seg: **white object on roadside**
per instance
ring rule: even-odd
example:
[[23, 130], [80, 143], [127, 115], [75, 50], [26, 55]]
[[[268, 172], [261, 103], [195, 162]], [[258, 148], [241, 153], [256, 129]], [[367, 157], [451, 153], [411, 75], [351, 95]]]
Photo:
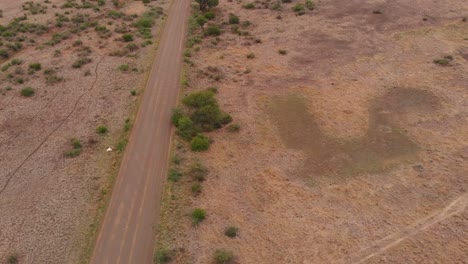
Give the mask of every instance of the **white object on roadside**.
[[107, 152], [112, 152], [112, 148], [109, 147], [106, 151]]

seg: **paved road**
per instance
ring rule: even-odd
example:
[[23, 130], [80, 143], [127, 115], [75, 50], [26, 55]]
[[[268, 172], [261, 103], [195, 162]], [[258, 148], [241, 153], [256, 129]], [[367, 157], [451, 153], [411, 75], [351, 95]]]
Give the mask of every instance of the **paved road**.
[[166, 177], [171, 131], [170, 117], [177, 100], [182, 62], [182, 55], [185, 42], [187, 19], [189, 14], [190, 0], [174, 0], [169, 13], [147, 86], [136, 119], [123, 159], [116, 183], [113, 190], [112, 196], [99, 233], [91, 260], [92, 264], [139, 264], [152, 263], [154, 240], [153, 224], [160, 208], [159, 204], [162, 194], [164, 181]]

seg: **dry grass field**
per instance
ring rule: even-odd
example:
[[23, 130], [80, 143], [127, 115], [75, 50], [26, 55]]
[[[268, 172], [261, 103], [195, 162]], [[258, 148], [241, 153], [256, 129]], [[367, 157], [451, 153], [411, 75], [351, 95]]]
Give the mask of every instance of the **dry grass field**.
[[[216, 17], [191, 34], [186, 55], [186, 75], [182, 81], [186, 87], [182, 95], [217, 86], [216, 96], [222, 109], [231, 114], [237, 127], [230, 126], [207, 134], [213, 142], [208, 151], [199, 153], [190, 152], [179, 136], [174, 139], [172, 166], [182, 172], [181, 179], [167, 183], [158, 237], [157, 262], [168, 256], [175, 263], [468, 263], [468, 177], [468, 21], [468, 4], [462, 0], [437, 1], [333, 0], [315, 1], [313, 10], [294, 6], [305, 3], [297, 0], [279, 4], [275, 1], [222, 1], [213, 11]], [[195, 160], [205, 165], [207, 173], [204, 180], [190, 178]], [[214, 24], [223, 31], [219, 36], [204, 36]], [[228, 226], [238, 227], [237, 234], [233, 239], [224, 234]], [[197, 207], [207, 212], [204, 218], [191, 213]], [[223, 248], [226, 262], [214, 252]], [[230, 13], [238, 16], [240, 21], [229, 21]], [[194, 216], [202, 222], [193, 225]]]
[[[164, 10], [170, 2], [160, 1], [145, 5], [140, 1], [120, 1], [118, 7], [111, 1], [52, 0], [48, 1], [0, 1], [0, 40], [0, 163], [0, 263], [66, 263], [86, 263], [103, 210], [133, 121], [133, 116], [145, 83], [155, 48], [155, 40], [165, 18]], [[106, 152], [108, 147], [114, 148], [112, 152]]]

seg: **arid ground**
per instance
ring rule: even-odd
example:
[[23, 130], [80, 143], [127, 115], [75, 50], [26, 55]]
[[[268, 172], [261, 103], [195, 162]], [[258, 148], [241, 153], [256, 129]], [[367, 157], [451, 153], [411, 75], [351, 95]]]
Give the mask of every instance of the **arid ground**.
[[[233, 263], [468, 263], [468, 41], [468, 3], [463, 0], [432, 1], [426, 0], [317, 0], [313, 10], [293, 11], [292, 7], [303, 1], [278, 4], [273, 1], [255, 1], [251, 6], [245, 1], [222, 1], [213, 11], [217, 17], [192, 33], [186, 56], [185, 94], [217, 86], [217, 98], [223, 110], [231, 114], [240, 131], [225, 128], [209, 133], [213, 143], [208, 151], [195, 154], [187, 150], [180, 136], [174, 139], [173, 166], [187, 172], [196, 159], [207, 167], [208, 173], [200, 187], [188, 176], [167, 184], [158, 236], [158, 254], [169, 255], [174, 263], [214, 263], [215, 250], [222, 249], [233, 254]], [[197, 225], [192, 224], [191, 214], [194, 207], [206, 210], [206, 219]], [[223, 31], [221, 35], [200, 37], [212, 25], [218, 25]], [[231, 238], [223, 233], [228, 226], [238, 227], [237, 237]], [[229, 22], [230, 12], [239, 17], [239, 24]]]
[[[154, 53], [156, 40], [165, 17], [164, 13], [170, 1], [157, 1], [146, 5], [139, 1], [105, 1], [52, 0], [48, 1], [0, 1], [0, 40], [0, 252], [0, 263], [86, 263], [91, 252], [95, 235], [127, 138]], [[113, 152], [105, 152], [110, 147]]]

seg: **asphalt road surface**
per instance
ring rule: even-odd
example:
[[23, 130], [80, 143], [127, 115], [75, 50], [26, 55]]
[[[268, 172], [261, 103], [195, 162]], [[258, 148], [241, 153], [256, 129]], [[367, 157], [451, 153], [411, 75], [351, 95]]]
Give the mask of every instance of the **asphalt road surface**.
[[97, 239], [91, 260], [92, 264], [139, 264], [152, 263], [154, 240], [154, 233], [153, 228], [160, 209], [160, 202], [163, 190], [163, 186], [167, 173], [167, 165], [170, 145], [171, 127], [170, 118], [178, 96], [182, 63], [182, 54], [184, 48], [188, 17], [190, 8], [190, 0], [174, 0], [171, 6], [147, 85], [123, 159], [107, 210]]

